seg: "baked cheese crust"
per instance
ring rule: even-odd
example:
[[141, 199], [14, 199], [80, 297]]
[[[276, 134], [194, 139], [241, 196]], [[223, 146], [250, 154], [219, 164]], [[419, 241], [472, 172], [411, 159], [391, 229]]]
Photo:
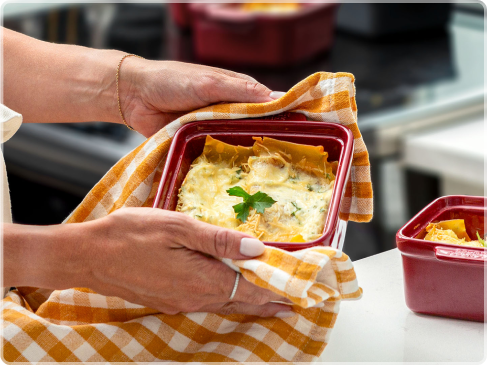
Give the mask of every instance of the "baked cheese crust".
[[[322, 234], [332, 194], [335, 178], [333, 171], [337, 166], [327, 162], [327, 153], [320, 147], [301, 145], [266, 138], [262, 139], [253, 137], [256, 141], [252, 147], [231, 146], [207, 136], [205, 147], [202, 155], [195, 159], [180, 189], [177, 210], [194, 218], [208, 223], [245, 232], [263, 241], [276, 242], [307, 242], [319, 238]], [[236, 217], [233, 206], [242, 202], [242, 198], [228, 195], [227, 190], [235, 186], [239, 186], [251, 195], [259, 191], [266, 193], [276, 201], [270, 208], [266, 208], [263, 214], [258, 213], [252, 208], [245, 224]]]

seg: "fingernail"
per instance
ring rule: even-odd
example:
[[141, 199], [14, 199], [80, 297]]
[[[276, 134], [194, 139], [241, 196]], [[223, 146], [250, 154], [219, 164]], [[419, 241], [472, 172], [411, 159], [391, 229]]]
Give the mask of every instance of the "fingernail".
[[269, 95], [270, 98], [274, 99], [278, 99], [286, 94], [285, 92], [272, 91]]
[[292, 311], [280, 311], [274, 315], [274, 317], [281, 318], [288, 318], [292, 317], [296, 315], [296, 313]]
[[265, 250], [265, 245], [260, 241], [256, 239], [252, 238], [242, 238], [240, 246], [240, 253], [243, 255], [251, 257], [260, 256]]

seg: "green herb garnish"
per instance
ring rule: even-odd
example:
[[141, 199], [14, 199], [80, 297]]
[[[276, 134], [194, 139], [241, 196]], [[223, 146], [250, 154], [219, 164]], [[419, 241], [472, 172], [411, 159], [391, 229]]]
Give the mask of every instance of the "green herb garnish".
[[252, 195], [248, 194], [244, 189], [239, 186], [235, 186], [227, 190], [227, 193], [231, 196], [237, 196], [243, 198], [243, 202], [233, 206], [234, 212], [237, 213], [237, 219], [239, 219], [245, 223], [250, 212], [250, 208], [254, 208], [257, 212], [263, 214], [265, 209], [271, 207], [276, 201], [266, 194], [259, 191]]
[[302, 209], [298, 207], [297, 204], [298, 203], [292, 202], [291, 203], [295, 208], [296, 210], [290, 214], [292, 215], [290, 216], [295, 216], [296, 212], [297, 212]]
[[307, 187], [308, 191], [313, 191], [312, 185], [311, 184], [307, 184]]
[[485, 242], [480, 236], [477, 230], [476, 234], [479, 242], [485, 247], [486, 247], [486, 243]]
[[295, 182], [299, 179], [297, 175], [293, 175], [295, 176], [290, 176], [289, 179], [291, 183], [295, 184], [298, 182]]

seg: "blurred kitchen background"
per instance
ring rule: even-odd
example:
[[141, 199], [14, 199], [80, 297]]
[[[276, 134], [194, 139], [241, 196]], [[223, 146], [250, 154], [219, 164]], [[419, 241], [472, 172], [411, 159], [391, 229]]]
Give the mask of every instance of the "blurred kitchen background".
[[[370, 224], [349, 223], [344, 250], [354, 259], [360, 259], [395, 247], [395, 233], [404, 223], [435, 198], [450, 194], [484, 195], [484, 9], [480, 3], [352, 4], [326, 4], [321, 2], [312, 4], [272, 6], [234, 4], [230, 6], [212, 6], [201, 4], [118, 4], [10, 3], [3, 6], [3, 26], [42, 40], [101, 48], [115, 48], [151, 59], [176, 60], [220, 66], [251, 75], [274, 90], [285, 91], [307, 76], [318, 71], [344, 71], [354, 73], [356, 81], [359, 126], [369, 149], [375, 198], [375, 216]], [[50, 224], [60, 223], [74, 209], [84, 196], [115, 162], [143, 141], [143, 137], [123, 126], [94, 121], [75, 125], [27, 124], [4, 146], [15, 223]]]

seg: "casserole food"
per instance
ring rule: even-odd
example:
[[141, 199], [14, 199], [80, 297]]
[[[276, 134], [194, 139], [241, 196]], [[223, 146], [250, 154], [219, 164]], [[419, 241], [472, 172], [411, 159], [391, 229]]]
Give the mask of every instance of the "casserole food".
[[476, 237], [477, 231], [482, 238], [485, 234], [485, 217], [487, 210], [487, 198], [483, 197], [459, 196], [445, 196], [434, 201], [420, 212], [396, 233], [396, 242], [402, 256], [406, 304], [413, 312], [456, 318], [480, 321], [484, 321], [484, 268], [487, 261], [487, 249], [478, 247], [466, 247], [444, 242], [423, 240], [427, 233], [426, 229], [430, 222], [436, 222], [448, 220], [465, 220], [465, 233], [470, 237]]
[[286, 14], [298, 11], [301, 6], [301, 3], [265, 3], [245, 2], [240, 5], [240, 10], [248, 12], [260, 13], [281, 14]]
[[177, 210], [199, 220], [227, 228], [235, 229], [252, 235], [264, 241], [275, 242], [306, 242], [315, 240], [321, 236], [335, 180], [333, 169], [337, 165], [327, 162], [328, 153], [324, 151], [322, 146], [311, 146], [282, 141], [266, 137], [253, 137], [255, 143], [250, 147], [234, 146], [217, 140], [208, 135], [202, 153], [193, 163], [180, 188]]
[[200, 62], [236, 66], [284, 67], [294, 65], [309, 59], [330, 48], [334, 37], [335, 15], [338, 4], [326, 3], [304, 3], [288, 12], [280, 11], [276, 14], [263, 9], [271, 10], [270, 6], [260, 7], [261, 11], [247, 11], [251, 9], [259, 9], [257, 5], [244, 5], [250, 9], [243, 8], [240, 4], [189, 4], [189, 10], [193, 35], [193, 49], [196, 57]]
[[161, 181], [153, 206], [157, 208], [176, 210], [178, 201], [178, 193], [193, 161], [202, 154], [207, 134], [225, 143], [247, 147], [252, 146], [255, 141], [252, 137], [268, 137], [284, 141], [315, 146], [323, 146], [328, 153], [328, 160], [337, 162], [334, 186], [332, 190], [329, 206], [322, 230], [317, 238], [308, 242], [275, 242], [263, 241], [267, 244], [287, 250], [294, 250], [321, 245], [342, 249], [346, 230], [346, 222], [340, 219], [338, 214], [350, 172], [353, 150], [353, 134], [348, 128], [334, 123], [314, 122], [308, 122], [302, 114], [287, 113], [264, 119], [228, 120], [200, 121], [186, 124], [179, 129], [173, 139], [168, 155]]
[[442, 242], [463, 246], [480, 247], [482, 248], [486, 246], [483, 238], [482, 240], [477, 230], [476, 234], [479, 240], [472, 240], [468, 235], [466, 231], [465, 223], [463, 219], [454, 219], [452, 220], [442, 221], [435, 223], [430, 223], [426, 228], [426, 234], [423, 240]]

